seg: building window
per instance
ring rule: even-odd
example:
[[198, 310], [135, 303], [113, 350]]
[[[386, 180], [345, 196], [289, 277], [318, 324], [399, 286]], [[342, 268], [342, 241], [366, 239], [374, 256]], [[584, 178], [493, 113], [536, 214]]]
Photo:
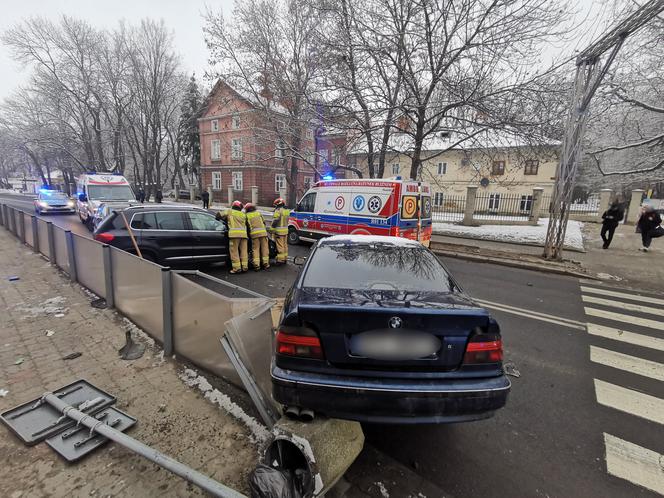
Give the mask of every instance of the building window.
[[319, 149], [318, 154], [321, 163], [327, 163], [328, 161], [328, 150], [326, 149]]
[[492, 166], [492, 175], [503, 175], [505, 172], [505, 161], [493, 161]]
[[520, 205], [520, 211], [529, 213], [530, 212], [532, 208], [533, 196], [531, 195], [523, 195], [521, 196]]
[[240, 116], [239, 114], [235, 114], [232, 116], [231, 123], [232, 129], [239, 129], [240, 127]]
[[524, 170], [524, 174], [527, 175], [537, 175], [538, 173], [539, 161], [537, 160], [526, 160], [525, 163]]
[[237, 191], [242, 191], [243, 189], [243, 173], [241, 172], [232, 172], [233, 189]]
[[467, 167], [471, 165], [470, 157], [466, 156], [465, 157], [461, 159], [461, 166], [463, 167]]
[[437, 174], [440, 175], [445, 175], [447, 171], [447, 163], [445, 162], [439, 162], [437, 166]]
[[231, 149], [231, 158], [235, 160], [241, 160], [243, 155], [242, 148], [242, 143], [240, 138], [234, 138], [233, 140], [232, 138]]
[[211, 143], [211, 159], [214, 160], [219, 160], [221, 157], [220, 140], [212, 140]]
[[500, 199], [500, 194], [494, 193], [490, 195], [489, 200], [489, 204], [488, 209], [492, 211], [496, 211], [499, 209]]
[[218, 132], [219, 130], [219, 123], [217, 119], [211, 121], [211, 131], [214, 132]]
[[340, 155], [339, 150], [335, 149], [332, 152], [332, 164], [337, 165], [339, 165], [340, 161]]
[[310, 140], [314, 138], [314, 134], [313, 130], [309, 129], [306, 132], [306, 138]]
[[283, 174], [276, 174], [275, 177], [275, 192], [279, 193], [281, 190], [285, 190], [286, 188], [286, 176]]
[[396, 163], [392, 165], [392, 174], [394, 175], [398, 175], [400, 172], [400, 164]]
[[305, 191], [309, 190], [311, 188], [313, 181], [313, 177], [311, 176], [305, 176], [304, 179], [304, 187]]
[[213, 190], [221, 190], [222, 186], [222, 181], [221, 172], [217, 171], [213, 171], [215, 172], [212, 172], [212, 186]]
[[436, 192], [434, 195], [433, 201], [433, 205], [436, 207], [442, 207], [443, 205], [443, 193], [441, 192]]

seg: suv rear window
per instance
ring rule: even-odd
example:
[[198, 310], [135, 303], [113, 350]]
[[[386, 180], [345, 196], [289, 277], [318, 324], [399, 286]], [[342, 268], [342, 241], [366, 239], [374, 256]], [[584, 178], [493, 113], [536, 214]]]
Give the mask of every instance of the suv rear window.
[[453, 284], [446, 270], [434, 255], [423, 247], [373, 243], [354, 243], [326, 244], [318, 247], [308, 265], [303, 284], [304, 287], [332, 288], [362, 290], [392, 290], [422, 292], [451, 292]]
[[132, 219], [131, 225], [132, 229], [153, 229], [157, 228], [155, 217], [155, 213], [140, 213], [135, 215]]
[[156, 224], [156, 228], [163, 230], [186, 230], [183, 218], [182, 213], [178, 212], [155, 212]]

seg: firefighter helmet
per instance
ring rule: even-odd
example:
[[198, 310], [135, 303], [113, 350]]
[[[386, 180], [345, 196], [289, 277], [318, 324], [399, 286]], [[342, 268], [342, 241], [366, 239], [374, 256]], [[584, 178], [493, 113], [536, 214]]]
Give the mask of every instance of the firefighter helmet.
[[251, 203], [249, 202], [244, 205], [244, 209], [247, 213], [248, 212], [252, 210], [255, 210], [255, 206]]
[[243, 205], [242, 205], [241, 201], [237, 200], [232, 203], [232, 208], [237, 208], [242, 209]]
[[285, 200], [282, 198], [280, 197], [274, 200], [273, 206], [276, 207], [281, 205], [285, 205]]

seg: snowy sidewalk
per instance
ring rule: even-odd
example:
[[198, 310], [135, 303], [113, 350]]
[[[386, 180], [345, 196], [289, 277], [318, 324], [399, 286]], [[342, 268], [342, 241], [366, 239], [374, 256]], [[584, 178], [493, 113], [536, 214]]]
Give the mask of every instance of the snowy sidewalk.
[[[119, 360], [117, 351], [124, 345], [125, 330], [133, 326], [111, 311], [90, 307], [91, 295], [74, 284], [1, 228], [0, 233], [0, 402], [0, 412], [78, 379], [83, 378], [118, 397], [116, 406], [139, 420], [128, 434], [229, 486], [247, 493], [247, 477], [257, 461], [256, 426], [253, 433], [247, 426], [215, 404], [222, 404], [245, 422], [253, 422], [242, 410], [190, 370], [186, 370], [173, 361], [164, 361], [146, 338], [140, 340], [149, 345], [142, 358], [132, 361]], [[0, 497], [81, 496], [203, 496], [200, 490], [144, 459], [112, 443], [98, 449], [79, 463], [68, 465], [44, 443], [28, 448], [2, 424], [0, 442]], [[62, 358], [71, 353], [82, 353], [78, 358], [68, 360]], [[19, 280], [9, 281], [9, 276], [18, 276]]]

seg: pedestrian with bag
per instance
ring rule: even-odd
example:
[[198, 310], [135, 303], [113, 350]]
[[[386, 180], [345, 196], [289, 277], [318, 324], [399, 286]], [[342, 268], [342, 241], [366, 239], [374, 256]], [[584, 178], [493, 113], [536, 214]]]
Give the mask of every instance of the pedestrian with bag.
[[662, 221], [661, 217], [655, 210], [653, 206], [649, 205], [643, 205], [643, 211], [637, 223], [637, 229], [641, 234], [643, 247], [639, 249], [644, 252], [648, 252], [653, 238], [664, 236], [664, 229], [661, 225]]
[[206, 190], [205, 190], [201, 193], [201, 197], [204, 209], [208, 209], [209, 207], [209, 203], [210, 195], [208, 191]]
[[264, 220], [262, 215], [252, 203], [246, 203], [244, 209], [246, 214], [249, 236], [251, 240], [252, 254], [252, 266], [255, 271], [259, 271], [261, 266], [265, 269], [270, 268], [269, 259], [269, 247], [267, 235], [267, 231]]
[[274, 234], [275, 241], [277, 249], [276, 264], [279, 265], [287, 264], [288, 252], [288, 244], [287, 240], [288, 236], [288, 223], [290, 212], [285, 205], [285, 200], [282, 198], [276, 198], [273, 204], [275, 208], [270, 232]]
[[614, 236], [614, 233], [620, 222], [623, 220], [624, 212], [620, 203], [616, 201], [613, 201], [610, 206], [602, 215], [602, 226], [600, 234], [603, 241], [603, 249], [608, 249]]
[[248, 271], [248, 251], [247, 220], [246, 215], [242, 210], [243, 207], [241, 202], [236, 200], [232, 204], [231, 208], [224, 211], [219, 211], [216, 216], [216, 220], [223, 220], [227, 222], [228, 226], [229, 248], [232, 268], [230, 273], [235, 274]]

